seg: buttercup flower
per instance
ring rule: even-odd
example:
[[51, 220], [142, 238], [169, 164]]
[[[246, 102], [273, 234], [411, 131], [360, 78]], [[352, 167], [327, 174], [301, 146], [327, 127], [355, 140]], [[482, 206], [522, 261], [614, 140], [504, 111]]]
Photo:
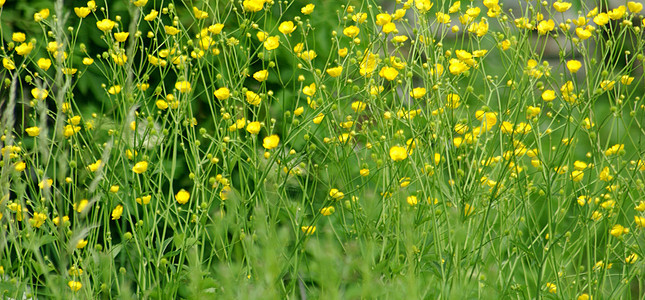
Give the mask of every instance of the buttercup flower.
[[263, 147], [268, 150], [270, 150], [277, 147], [279, 143], [280, 139], [278, 135], [274, 134], [269, 136], [268, 136], [263, 139]]
[[394, 146], [390, 148], [389, 153], [391, 159], [396, 162], [397, 161], [401, 161], [406, 159], [408, 155], [407, 152], [406, 148], [399, 146]]
[[147, 170], [148, 164], [148, 162], [144, 161], [139, 161], [141, 162], [137, 162], [132, 169], [132, 171], [138, 174], [142, 174], [143, 173]]
[[183, 189], [181, 189], [175, 196], [176, 201], [180, 204], [184, 204], [187, 203], [190, 197], [190, 193]]
[[97, 28], [102, 31], [106, 32], [112, 30], [112, 29], [116, 24], [115, 22], [109, 19], [102, 19], [104, 20], [97, 21], [96, 24]]

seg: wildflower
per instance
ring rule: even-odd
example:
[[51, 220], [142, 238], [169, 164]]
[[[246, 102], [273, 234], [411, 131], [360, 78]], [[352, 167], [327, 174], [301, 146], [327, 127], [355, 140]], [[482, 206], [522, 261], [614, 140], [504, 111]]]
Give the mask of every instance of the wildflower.
[[610, 156], [610, 155], [619, 154], [624, 151], [624, 144], [616, 144], [614, 145], [605, 151], [605, 155]]
[[280, 43], [279, 42], [279, 37], [277, 36], [271, 36], [267, 38], [266, 39], [263, 44], [265, 49], [268, 50], [273, 50], [278, 48]]
[[548, 282], [550, 283], [546, 283], [546, 287], [548, 292], [554, 294], [557, 292], [557, 286], [555, 284]]
[[343, 68], [342, 66], [336, 66], [338, 67], [328, 68], [326, 72], [332, 77], [337, 77], [341, 75]]
[[313, 121], [314, 124], [320, 124], [322, 121], [324, 117], [324, 114], [320, 113], [315, 117], [314, 117], [312, 121]]
[[430, 10], [433, 6], [433, 3], [429, 0], [414, 0], [415, 4], [415, 6], [419, 12], [423, 14]]
[[150, 22], [157, 18], [159, 12], [154, 9], [152, 9], [145, 17], [144, 15], [144, 20]]
[[629, 229], [622, 226], [623, 225], [617, 224], [611, 228], [609, 232], [612, 236], [616, 237], [620, 237], [621, 235], [629, 233]]
[[635, 223], [639, 228], [645, 228], [645, 217], [635, 216], [634, 215]]
[[571, 180], [574, 182], [578, 182], [582, 180], [584, 176], [584, 172], [583, 171], [575, 170], [571, 173]]
[[313, 59], [318, 56], [314, 50], [308, 50], [310, 51], [305, 51], [299, 56], [304, 60], [305, 60], [309, 61]]
[[266, 0], [244, 0], [242, 4], [243, 8], [245, 12], [257, 12], [263, 9], [264, 4]]
[[284, 21], [279, 25], [278, 30], [279, 31], [284, 34], [286, 35], [290, 34], [295, 31], [296, 27], [297, 28], [292, 21]]
[[117, 42], [125, 42], [127, 39], [129, 35], [129, 32], [118, 32], [113, 34], [114, 37]]
[[175, 196], [176, 201], [180, 204], [183, 204], [187, 203], [190, 197], [190, 193], [183, 189], [181, 189]]
[[164, 30], [166, 34], [173, 36], [179, 33], [180, 31], [179, 29], [173, 26], [164, 26]]
[[626, 12], [626, 7], [623, 5], [620, 6], [608, 12], [607, 15], [608, 15], [610, 19], [615, 20], [622, 19]]
[[229, 98], [230, 96], [230, 91], [228, 88], [224, 87], [220, 88], [215, 91], [214, 92], [215, 97], [219, 100], [225, 100]]
[[567, 67], [571, 73], [575, 73], [580, 69], [582, 65], [580, 61], [576, 60], [570, 60], [566, 62]]
[[547, 20], [549, 21], [543, 20], [539, 22], [537, 26], [538, 33], [541, 35], [545, 35], [549, 32], [555, 29], [555, 22], [552, 20]]
[[36, 22], [40, 22], [43, 20], [47, 19], [50, 13], [49, 9], [43, 9], [38, 12], [34, 14], [34, 19]]
[[638, 205], [634, 207], [635, 210], [641, 212], [645, 211], [645, 201], [640, 201]]
[[191, 83], [187, 81], [179, 81], [175, 83], [175, 88], [181, 93], [186, 93], [191, 91]]
[[204, 19], [209, 17], [208, 12], [200, 10], [200, 9], [194, 6], [192, 8], [195, 19]]
[[416, 206], [418, 203], [418, 198], [416, 196], [412, 195], [406, 198], [406, 202], [411, 206]]
[[350, 26], [349, 26], [343, 29], [343, 34], [348, 37], [353, 38], [354, 38], [360, 33], [360, 29], [356, 26], [352, 26], [354, 25]]
[[606, 25], [609, 21], [609, 16], [605, 13], [604, 12], [599, 14], [593, 18], [594, 23], [598, 25], [598, 26], [602, 26]]
[[15, 68], [15, 63], [9, 58], [6, 57], [2, 59], [3, 67], [8, 70], [14, 70]]
[[247, 132], [248, 132], [252, 134], [258, 134], [261, 128], [261, 123], [256, 121], [254, 122], [250, 122], [246, 127]]
[[45, 71], [46, 71], [50, 68], [51, 64], [51, 60], [49, 59], [43, 58], [39, 58], [37, 62], [38, 67]]
[[139, 162], [138, 162], [133, 166], [132, 171], [138, 174], [142, 174], [143, 173], [147, 170], [148, 164], [149, 163], [145, 161], [141, 161]]
[[316, 230], [316, 226], [301, 226], [301, 231], [307, 235], [312, 235]]
[[87, 66], [92, 64], [94, 61], [95, 60], [89, 57], [85, 57], [84, 59], [83, 57], [82, 63]]
[[397, 161], [401, 161], [406, 159], [408, 155], [406, 148], [399, 146], [394, 146], [390, 148], [389, 153], [391, 159], [396, 162]]
[[88, 241], [84, 239], [82, 239], [78, 241], [76, 245], [76, 249], [81, 249], [85, 247], [88, 243]]
[[370, 170], [366, 168], [364, 168], [360, 170], [359, 173], [361, 176], [365, 177], [369, 175], [370, 174]]
[[555, 11], [561, 12], [561, 13], [566, 11], [570, 8], [572, 4], [567, 2], [562, 2], [558, 1], [553, 4], [553, 7], [557, 10]]
[[580, 28], [576, 28], [576, 31], [575, 29], [576, 34], [581, 40], [585, 40], [591, 37], [592, 33], [591, 31], [586, 29]]
[[253, 78], [257, 80], [258, 82], [262, 82], [267, 80], [268, 76], [268, 70], [262, 70], [258, 71], [253, 74]]
[[380, 70], [379, 75], [380, 76], [390, 81], [394, 80], [397, 76], [398, 75], [398, 71], [394, 68], [390, 67], [385, 66], [387, 67], [384, 67]]
[[627, 6], [630, 12], [634, 13], [638, 13], [643, 9], [643, 5], [642, 4], [637, 2], [629, 1], [627, 4]]
[[640, 259], [639, 255], [635, 253], [633, 253], [631, 254], [625, 258], [625, 262], [629, 264], [633, 264]]
[[115, 22], [109, 19], [104, 19], [100, 21], [95, 22], [98, 29], [104, 32], [111, 31], [112, 29], [116, 24]]
[[43, 213], [41, 213], [35, 212], [30, 220], [31, 225], [36, 228], [40, 228], [44, 223], [47, 218], [47, 215]]
[[111, 214], [112, 220], [117, 220], [121, 218], [123, 211], [123, 206], [119, 204], [113, 210]]
[[121, 92], [121, 88], [122, 89], [120, 85], [114, 85], [116, 86], [112, 86], [108, 89], [108, 93], [112, 95], [115, 95]]
[[148, 1], [149, 0], [134, 0], [132, 3], [137, 7], [142, 7], [146, 5]]
[[14, 168], [17, 172], [23, 172], [26, 167], [26, 166], [25, 162], [20, 161], [20, 162], [15, 163]]
[[82, 288], [82, 283], [78, 281], [70, 281], [69, 280], [68, 285], [73, 292], [76, 292]]
[[151, 200], [151, 196], [149, 195], [145, 195], [147, 196], [137, 197], [135, 200], [138, 204], [145, 205], [149, 204]]
[[410, 92], [410, 96], [416, 99], [422, 98], [426, 93], [426, 89], [422, 87], [418, 87], [416, 88], [415, 88]]
[[[460, 96], [457, 94], [449, 93], [446, 98], [447, 102], [446, 106], [452, 109], [455, 109], [459, 107], [460, 105]], [[476, 118], [479, 114], [476, 113]]]
[[456, 59], [452, 58], [454, 59], [450, 59], [449, 64], [449, 69], [450, 73], [454, 75], [458, 75], [464, 72], [469, 69], [469, 66], [465, 63], [460, 60]]
[[38, 136], [40, 133], [40, 128], [35, 126], [34, 127], [30, 127], [25, 130], [28, 135], [32, 137]]
[[109, 190], [111, 191], [109, 192], [116, 193], [119, 191], [119, 186], [117, 185], [112, 185]]
[[304, 86], [302, 90], [303, 94], [307, 95], [308, 96], [312, 96], [314, 95], [316, 91], [316, 87], [315, 83], [313, 83], [307, 86]]
[[482, 121], [482, 127], [481, 127], [483, 131], [487, 131], [491, 129], [497, 122], [497, 116], [495, 113], [489, 112], [477, 111], [475, 114], [476, 118], [480, 121]]
[[633, 82], [634, 78], [635, 77], [631, 77], [628, 75], [625, 75], [621, 76], [621, 84], [625, 85], [629, 85]]
[[252, 105], [257, 106], [261, 103], [261, 99], [262, 100], [260, 96], [254, 92], [250, 91], [247, 91], [245, 94], [247, 102]]
[[53, 218], [52, 221], [57, 227], [60, 224], [61, 220], [64, 225], [67, 222], [69, 222], [69, 217], [67, 216], [63, 216], [62, 218], [58, 217]]
[[305, 15], [309, 15], [309, 14], [313, 13], [315, 6], [314, 4], [307, 4], [307, 5], [301, 8], [301, 13]]
[[328, 216], [334, 213], [335, 212], [335, 208], [333, 206], [329, 206], [321, 209], [320, 212], [323, 216]]
[[102, 163], [102, 161], [100, 159], [96, 161], [96, 162], [89, 165], [88, 168], [90, 172], [96, 172], [98, 170]]
[[268, 150], [270, 150], [277, 147], [279, 143], [280, 139], [278, 135], [274, 134], [269, 136], [268, 136], [263, 139], [263, 147]]
[[28, 55], [33, 49], [33, 43], [29, 42], [30, 43], [22, 43], [18, 46], [15, 48], [16, 54], [23, 56]]

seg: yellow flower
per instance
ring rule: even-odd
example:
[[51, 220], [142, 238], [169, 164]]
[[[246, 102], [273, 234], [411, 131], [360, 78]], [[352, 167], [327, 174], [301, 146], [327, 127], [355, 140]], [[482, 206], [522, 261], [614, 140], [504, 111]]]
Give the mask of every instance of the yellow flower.
[[575, 73], [580, 69], [582, 65], [580, 61], [576, 60], [570, 60], [566, 62], [567, 67], [571, 73]]
[[264, 4], [266, 0], [244, 0], [242, 4], [243, 8], [245, 12], [257, 12], [263, 9]]
[[114, 37], [117, 42], [125, 42], [127, 39], [129, 35], [129, 32], [118, 32], [113, 34]]
[[92, 172], [96, 172], [100, 167], [102, 162], [100, 159], [93, 163], [88, 166], [88, 170]]
[[366, 106], [365, 102], [359, 101], [354, 101], [353, 103], [352, 101], [351, 108], [352, 110], [357, 113], [360, 113], [365, 110]]
[[365, 168], [363, 170], [362, 168], [359, 172], [361, 176], [365, 177], [369, 175], [370, 174], [370, 170]]
[[63, 225], [64, 224], [67, 222], [69, 222], [69, 217], [67, 216], [63, 216], [62, 219], [60, 217], [56, 217], [52, 219], [52, 221], [56, 226], [60, 226], [58, 225], [61, 224], [61, 220]]
[[555, 2], [553, 5], [556, 11], [561, 12], [561, 13], [566, 11], [570, 8], [572, 4], [567, 2]]
[[113, 210], [111, 214], [112, 220], [117, 220], [121, 218], [123, 211], [123, 206], [119, 204]]
[[399, 146], [394, 146], [390, 148], [389, 153], [391, 159], [396, 162], [397, 161], [401, 161], [406, 159], [408, 155], [407, 152], [406, 148]]
[[645, 217], [635, 216], [634, 215], [635, 223], [639, 228], [645, 228]]
[[260, 96], [254, 92], [250, 91], [245, 92], [246, 100], [249, 104], [256, 106], [260, 105], [261, 101], [262, 100]]
[[336, 66], [338, 67], [328, 68], [326, 72], [332, 77], [337, 77], [341, 75], [343, 68], [342, 66]]
[[77, 249], [81, 249], [85, 247], [88, 243], [88, 241], [84, 239], [82, 239], [77, 242], [76, 247]]
[[108, 93], [112, 95], [116, 95], [116, 94], [120, 93], [121, 89], [121, 86], [119, 85], [114, 85], [116, 86], [112, 86], [108, 89]]
[[268, 150], [270, 150], [277, 147], [279, 143], [280, 139], [278, 135], [274, 134], [269, 136], [268, 136], [263, 139], [263, 147]]
[[314, 124], [320, 124], [324, 118], [324, 114], [320, 113], [315, 117], [312, 119], [314, 120], [312, 120]]
[[224, 87], [217, 89], [214, 93], [215, 97], [219, 100], [225, 100], [229, 98], [230, 96], [230, 91], [228, 88]]
[[303, 93], [304, 94], [308, 96], [312, 96], [314, 95], [316, 91], [316, 87], [315, 83], [313, 83], [307, 86], [304, 86], [302, 91]]
[[149, 195], [145, 195], [147, 196], [137, 197], [135, 200], [138, 204], [145, 205], [149, 204], [151, 200], [151, 196]]
[[84, 59], [83, 57], [82, 63], [87, 66], [87, 65], [91, 65], [94, 61], [95, 60], [89, 57], [85, 57]]
[[450, 73], [454, 75], [458, 75], [464, 72], [469, 69], [469, 66], [465, 63], [458, 59], [450, 59], [449, 64], [449, 69]]
[[316, 230], [316, 226], [301, 226], [301, 231], [307, 235], [312, 235]]
[[621, 84], [625, 85], [629, 85], [633, 82], [634, 78], [635, 77], [631, 77], [628, 75], [625, 75], [621, 76]]
[[38, 136], [40, 133], [40, 128], [35, 126], [34, 127], [30, 127], [25, 130], [28, 135], [32, 137]]
[[608, 12], [607, 15], [608, 15], [610, 19], [615, 20], [622, 19], [626, 12], [626, 7], [623, 5], [620, 6]]
[[31, 225], [36, 228], [40, 228], [43, 224], [44, 225], [46, 218], [47, 220], [47, 215], [43, 213], [34, 212], [33, 216], [30, 220]]
[[34, 19], [36, 22], [40, 22], [45, 19], [47, 19], [50, 13], [49, 9], [43, 9], [38, 12], [34, 14]]
[[634, 253], [631, 254], [625, 258], [625, 262], [629, 264], [634, 264], [637, 260], [638, 262], [639, 258], [638, 254]]
[[142, 174], [143, 173], [147, 170], [148, 164], [149, 163], [145, 161], [141, 161], [139, 162], [138, 162], [133, 166], [132, 171], [138, 174]]
[[582, 180], [584, 176], [584, 172], [583, 171], [575, 170], [571, 173], [571, 180], [574, 182], [578, 182]]
[[[449, 93], [446, 98], [447, 102], [446, 106], [449, 108], [454, 109], [458, 108], [460, 105], [460, 96], [457, 94]], [[476, 117], [481, 115], [483, 118], [483, 111], [480, 112], [482, 113], [477, 113], [476, 111]], [[482, 120], [480, 119], [479, 119], [480, 121]]]
[[320, 212], [323, 216], [328, 216], [334, 213], [335, 212], [335, 208], [333, 206], [329, 206], [321, 209]]
[[204, 19], [209, 17], [208, 12], [200, 10], [200, 9], [194, 6], [191, 8], [193, 9], [193, 13], [195, 17], [195, 19]]
[[246, 127], [247, 132], [251, 133], [252, 134], [258, 134], [261, 128], [261, 123], [256, 121], [252, 122], [250, 122]]
[[9, 58], [6, 57], [2, 59], [3, 67], [7, 69], [7, 70], [11, 70], [15, 69], [15, 63]]
[[25, 162], [19, 161], [21, 162], [18, 162], [14, 164], [14, 168], [17, 172], [21, 172], [25, 170], [26, 166]]
[[537, 26], [538, 32], [541, 35], [545, 35], [549, 32], [553, 30], [555, 27], [555, 22], [552, 20], [547, 20], [549, 21], [543, 20], [539, 22]]
[[605, 13], [604, 12], [599, 14], [593, 18], [594, 23], [600, 26], [602, 26], [606, 25], [609, 21], [609, 16]]
[[309, 15], [309, 14], [313, 13], [315, 6], [314, 4], [307, 4], [307, 5], [301, 8], [301, 13], [305, 15]]
[[557, 286], [555, 284], [548, 282], [550, 283], [546, 283], [546, 287], [548, 292], [553, 294], [557, 293]]
[[309, 61], [313, 59], [318, 56], [314, 50], [308, 50], [310, 51], [305, 51], [299, 56], [304, 60], [305, 60]]
[[119, 190], [119, 186], [117, 185], [112, 185], [110, 188], [110, 192], [115, 193], [117, 193]]
[[158, 11], [157, 11], [154, 9], [152, 9], [144, 18], [144, 20], [149, 22], [155, 20], [158, 15]]
[[106, 32], [112, 30], [112, 29], [116, 24], [115, 22], [109, 19], [104, 19], [96, 22], [96, 25], [99, 30]]
[[175, 196], [176, 201], [180, 204], [184, 204], [187, 203], [190, 197], [190, 193], [183, 189], [181, 189]]
[[390, 81], [394, 80], [397, 76], [398, 75], [398, 71], [394, 68], [390, 67], [385, 66], [387, 67], [383, 67], [379, 72], [379, 76], [380, 76]]
[[181, 93], [187, 93], [191, 91], [191, 83], [187, 81], [178, 81], [177, 83], [176, 81], [175, 88]]
[[22, 43], [18, 46], [15, 49], [16, 53], [19, 55], [23, 56], [29, 54], [33, 49], [33, 43], [29, 42], [30, 43]]
[[75, 7], [74, 10], [75, 14], [80, 18], [84, 18], [88, 16], [91, 11], [88, 7]]
[[544, 90], [541, 96], [544, 101], [547, 102], [553, 101], [556, 97], [555, 92], [552, 90]]
[[146, 5], [148, 1], [149, 0], [136, 0], [132, 2], [136, 7], [142, 7]]
[[416, 196], [412, 195], [413, 196], [409, 196], [406, 198], [406, 202], [411, 206], [416, 206], [418, 203], [418, 198]]
[[629, 1], [627, 4], [629, 11], [633, 13], [638, 13], [643, 9], [643, 5], [641, 3]]
[[273, 50], [278, 48], [280, 43], [279, 41], [279, 37], [277, 36], [271, 36], [267, 38], [266, 39], [263, 44], [265, 49], [268, 50]]
[[166, 34], [173, 36], [180, 32], [181, 31], [177, 28], [173, 26], [164, 26], [164, 30]]
[[433, 3], [429, 0], [414, 0], [415, 4], [415, 7], [420, 11], [418, 12], [424, 13], [428, 11], [433, 7]]
[[344, 35], [349, 37], [352, 38], [356, 37], [360, 32], [360, 29], [356, 26], [352, 26], [349, 26], [343, 29], [343, 33]]
[[20, 42], [20, 43], [25, 41], [26, 39], [26, 37], [24, 33], [20, 32], [14, 32], [12, 35], [12, 41], [16, 42]]
[[208, 27], [208, 30], [210, 33], [215, 35], [221, 33], [222, 30], [224, 26], [224, 24], [218, 23], [213, 25], [212, 25]]
[[37, 62], [38, 67], [45, 71], [46, 71], [50, 68], [51, 64], [51, 60], [49, 59], [43, 58], [39, 58]]
[[82, 288], [82, 283], [77, 281], [70, 281], [69, 280], [68, 285], [73, 292], [76, 292]]
[[262, 82], [266, 80], [267, 80], [268, 76], [269, 75], [268, 70], [262, 70], [258, 71], [253, 74], [253, 78], [257, 80], [258, 82]]
[[37, 88], [33, 88], [31, 91], [32, 96], [37, 100], [45, 100], [48, 95], [48, 91], [44, 89]]
[[616, 237], [620, 237], [621, 235], [629, 233], [629, 229], [622, 226], [623, 225], [617, 224], [611, 228], [609, 233], [613, 236]]
[[279, 25], [278, 30], [285, 35], [290, 34], [295, 31], [296, 27], [297, 28], [292, 21], [284, 21]]
[[414, 88], [410, 93], [411, 97], [418, 99], [424, 97], [426, 93], [426, 89], [422, 87], [416, 87], [418, 88]]

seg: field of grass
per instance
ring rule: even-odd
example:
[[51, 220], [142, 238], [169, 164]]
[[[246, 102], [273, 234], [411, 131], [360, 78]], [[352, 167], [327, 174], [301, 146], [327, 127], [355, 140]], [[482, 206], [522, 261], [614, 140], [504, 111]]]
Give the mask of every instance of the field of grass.
[[0, 295], [15, 299], [173, 299], [177, 298], [322, 299], [643, 299], [645, 295], [645, 132], [644, 21], [641, 3], [525, 1], [502, 3], [497, 1], [361, 0], [333, 1], [272, 0], [206, 1], [19, 1], [0, 0], [0, 130]]

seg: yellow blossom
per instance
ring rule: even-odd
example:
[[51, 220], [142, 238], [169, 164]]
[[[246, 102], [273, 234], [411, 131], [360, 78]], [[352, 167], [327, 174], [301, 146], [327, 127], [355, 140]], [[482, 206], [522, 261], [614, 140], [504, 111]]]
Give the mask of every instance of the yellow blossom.
[[343, 34], [351, 38], [354, 38], [360, 33], [360, 29], [356, 26], [352, 26], [349, 26], [343, 29]]
[[567, 2], [562, 2], [558, 1], [553, 4], [553, 8], [554, 7], [556, 11], [561, 12], [561, 13], [566, 11], [570, 8], [572, 4]]
[[215, 97], [219, 100], [225, 100], [229, 98], [230, 96], [230, 91], [228, 88], [224, 87], [220, 88], [215, 91], [214, 92]]
[[316, 226], [301, 226], [301, 230], [304, 234], [309, 235], [310, 235], [314, 234], [316, 230]]
[[343, 68], [342, 66], [338, 66], [336, 67], [330, 68], [326, 70], [326, 73], [330, 75], [332, 77], [337, 77], [341, 75]]
[[256, 106], [260, 105], [262, 99], [259, 95], [254, 92], [250, 91], [248, 91], [245, 93], [246, 101], [250, 104]]
[[187, 81], [179, 81], [175, 83], [175, 88], [181, 93], [187, 93], [191, 91], [191, 83]]
[[112, 220], [117, 220], [121, 218], [123, 211], [123, 206], [119, 204], [113, 209], [111, 214]]
[[176, 201], [180, 204], [184, 204], [188, 202], [190, 197], [190, 193], [187, 191], [183, 189], [181, 189], [175, 196]]
[[621, 235], [629, 233], [629, 229], [622, 226], [623, 225], [617, 224], [611, 228], [609, 232], [612, 236], [616, 237], [620, 237]]
[[70, 281], [69, 280], [68, 285], [73, 292], [75, 292], [79, 291], [82, 287], [82, 283], [78, 281]]
[[152, 9], [148, 14], [144, 16], [144, 20], [150, 22], [157, 18], [159, 12], [154, 9]]
[[333, 206], [329, 206], [321, 209], [320, 212], [323, 216], [328, 216], [334, 213], [335, 212], [335, 208]]
[[100, 167], [102, 163], [102, 162], [100, 159], [93, 163], [88, 166], [88, 170], [92, 172], [96, 172]]
[[390, 148], [389, 153], [391, 159], [396, 162], [397, 161], [401, 161], [406, 159], [408, 155], [407, 150], [405, 147], [398, 146], [394, 146]]
[[263, 9], [264, 4], [266, 0], [244, 0], [242, 4], [243, 8], [245, 12], [257, 12]]
[[279, 31], [284, 34], [286, 35], [290, 34], [295, 31], [296, 27], [297, 28], [292, 21], [284, 21], [279, 25], [278, 30]]
[[116, 24], [115, 22], [109, 19], [102, 19], [104, 20], [97, 21], [96, 24], [97, 28], [102, 31], [106, 32], [112, 30], [112, 29]]
[[133, 166], [132, 171], [138, 174], [142, 174], [142, 173], [146, 172], [148, 166], [148, 162], [144, 161], [139, 161], [141, 162], [138, 162]]
[[387, 67], [383, 67], [379, 72], [379, 76], [380, 76], [390, 81], [394, 80], [397, 76], [398, 75], [398, 71], [394, 68], [390, 67], [385, 66]]
[[315, 6], [314, 4], [307, 4], [307, 5], [301, 8], [301, 13], [305, 15], [309, 15], [309, 14], [313, 13]]
[[263, 147], [268, 150], [270, 150], [275, 148], [278, 146], [280, 139], [278, 135], [274, 134], [269, 136], [268, 136], [263, 139]]
[[258, 82], [262, 82], [267, 80], [268, 76], [268, 70], [262, 70], [258, 71], [253, 74], [253, 78], [257, 80]]
[[263, 44], [265, 49], [268, 50], [273, 50], [278, 48], [280, 44], [278, 36], [271, 36], [267, 38], [266, 39]]
[[576, 60], [570, 60], [566, 62], [567, 67], [571, 73], [575, 73], [580, 69], [582, 65], [580, 61]]
[[256, 121], [252, 122], [250, 122], [246, 127], [247, 132], [251, 133], [252, 134], [258, 134], [261, 128], [261, 123]]

